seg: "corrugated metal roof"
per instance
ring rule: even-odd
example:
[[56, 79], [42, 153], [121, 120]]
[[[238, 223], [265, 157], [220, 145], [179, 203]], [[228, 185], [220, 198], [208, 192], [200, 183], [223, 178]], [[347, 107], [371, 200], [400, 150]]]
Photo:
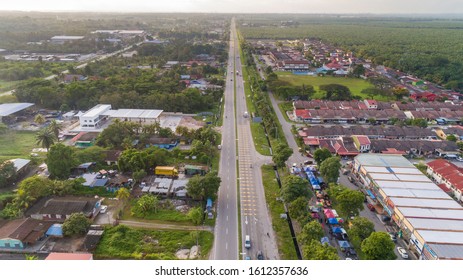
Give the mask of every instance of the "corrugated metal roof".
[[448, 244], [459, 244], [463, 245], [463, 232], [451, 232], [443, 231], [421, 230], [417, 230], [418, 234], [425, 240], [427, 244], [431, 243]]
[[442, 259], [463, 259], [463, 246], [461, 245], [457, 245], [437, 244], [428, 244], [429, 247]]
[[6, 103], [4, 104], [0, 104], [0, 115], [1, 117], [10, 115], [25, 109], [30, 107], [34, 105], [33, 103]]
[[463, 210], [462, 206], [453, 200], [452, 199], [448, 200], [427, 199], [415, 198], [406, 198], [390, 197], [390, 200], [394, 203], [396, 207], [411, 207], [430, 208], [453, 209], [461, 209]]
[[451, 199], [447, 194], [442, 192], [439, 188], [439, 190], [428, 190], [397, 188], [382, 188], [382, 191], [389, 197], [398, 197], [419, 198], [425, 198], [444, 199], [448, 200]]
[[428, 230], [451, 231], [463, 231], [463, 220], [459, 221], [453, 220], [435, 219], [417, 218], [416, 218], [409, 218], [407, 219], [413, 227], [415, 229]]
[[432, 209], [418, 208], [404, 207], [400, 207], [399, 210], [405, 217], [416, 217], [429, 218], [444, 219], [448, 219], [463, 220], [463, 209], [461, 210], [454, 210]]

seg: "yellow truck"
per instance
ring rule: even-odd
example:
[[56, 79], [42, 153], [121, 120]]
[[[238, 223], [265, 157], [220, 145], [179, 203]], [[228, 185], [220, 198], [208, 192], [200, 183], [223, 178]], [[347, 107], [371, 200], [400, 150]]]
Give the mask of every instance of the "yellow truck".
[[169, 166], [157, 166], [155, 169], [155, 175], [158, 176], [174, 177], [178, 177], [178, 171], [175, 167]]

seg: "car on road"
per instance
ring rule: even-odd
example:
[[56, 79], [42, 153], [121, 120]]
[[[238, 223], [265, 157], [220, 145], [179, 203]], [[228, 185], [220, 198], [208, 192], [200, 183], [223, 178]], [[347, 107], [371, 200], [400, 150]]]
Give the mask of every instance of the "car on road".
[[409, 257], [407, 251], [402, 247], [397, 247], [397, 251], [402, 258], [404, 259], [408, 259]]
[[246, 260], [251, 260], [251, 257], [250, 256], [246, 256], [245, 259]]
[[262, 251], [258, 251], [257, 255], [257, 259], [260, 260], [264, 260], [264, 257]]
[[100, 213], [102, 213], [102, 214], [106, 213], [108, 206], [107, 205], [103, 205], [102, 207], [101, 205]]
[[367, 206], [367, 207], [370, 211], [375, 212], [375, 208], [372, 204], [368, 203]]
[[460, 162], [463, 162], [463, 157], [459, 157], [461, 156], [457, 157], [457, 159], [456, 160]]
[[251, 236], [247, 235], [245, 237], [245, 248], [251, 248], [251, 242], [250, 237]]

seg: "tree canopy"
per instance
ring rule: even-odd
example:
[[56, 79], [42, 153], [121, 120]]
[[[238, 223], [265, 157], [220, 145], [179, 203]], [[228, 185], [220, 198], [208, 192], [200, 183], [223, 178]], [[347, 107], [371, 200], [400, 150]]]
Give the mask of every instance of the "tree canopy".
[[314, 153], [314, 159], [317, 164], [317, 166], [320, 166], [323, 161], [328, 158], [332, 157], [332, 155], [330, 151], [326, 148], [317, 148]]
[[82, 235], [86, 233], [88, 229], [91, 224], [91, 222], [88, 218], [87, 219], [83, 213], [74, 213], [70, 215], [70, 217], [65, 220], [62, 227], [63, 233], [66, 236]]
[[71, 172], [71, 168], [75, 167], [76, 163], [74, 156], [74, 151], [73, 147], [62, 145], [64, 144], [58, 143], [60, 144], [53, 145], [48, 152], [46, 161], [51, 178], [65, 179], [69, 178]]
[[326, 183], [335, 183], [339, 177], [339, 170], [341, 167], [340, 159], [337, 157], [330, 157], [323, 161], [320, 165], [320, 173], [323, 177]]
[[306, 260], [339, 260], [339, 257], [335, 248], [328, 245], [322, 245], [319, 241], [315, 240], [311, 240], [308, 244], [303, 246], [302, 248], [303, 258]]
[[374, 232], [361, 243], [361, 249], [364, 255], [365, 259], [370, 260], [393, 260], [397, 258], [394, 252], [395, 246], [394, 242], [390, 239], [389, 235], [385, 232]]
[[310, 197], [310, 193], [308, 184], [307, 180], [305, 180], [298, 176], [290, 175], [283, 178], [282, 187], [280, 193], [286, 203], [290, 203], [300, 197], [304, 197], [308, 198]]

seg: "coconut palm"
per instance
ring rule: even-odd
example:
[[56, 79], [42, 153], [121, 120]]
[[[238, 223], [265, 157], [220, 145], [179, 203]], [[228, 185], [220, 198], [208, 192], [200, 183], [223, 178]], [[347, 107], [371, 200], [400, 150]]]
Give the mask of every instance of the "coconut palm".
[[116, 197], [120, 200], [122, 201], [126, 201], [130, 196], [130, 191], [126, 188], [120, 188], [116, 193]]
[[47, 149], [47, 150], [55, 143], [56, 139], [55, 135], [51, 130], [47, 129], [41, 129], [36, 135], [36, 144], [42, 146], [42, 147]]
[[56, 138], [57, 139], [58, 139], [60, 131], [63, 129], [63, 125], [62, 124], [57, 122], [56, 120], [52, 120], [50, 123], [50, 125], [48, 127], [49, 130], [52, 131]]

